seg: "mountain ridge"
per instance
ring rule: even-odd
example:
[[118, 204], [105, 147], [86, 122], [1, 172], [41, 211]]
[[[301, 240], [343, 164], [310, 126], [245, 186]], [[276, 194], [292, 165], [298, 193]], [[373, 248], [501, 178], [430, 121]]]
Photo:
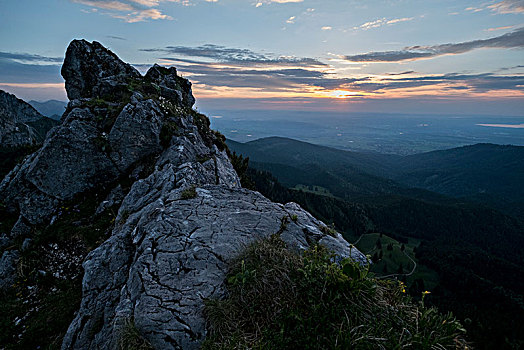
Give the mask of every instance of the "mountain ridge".
[[[244, 144], [228, 140], [231, 149], [250, 157], [251, 163], [269, 169], [269, 164], [279, 164], [301, 168], [314, 164], [322, 170], [343, 174], [345, 169], [357, 169], [362, 171], [362, 176], [368, 175], [392, 181], [402, 187], [417, 188], [448, 196], [485, 204], [519, 217], [524, 217], [524, 189], [519, 184], [524, 175], [524, 146], [486, 144], [478, 144], [405, 156], [364, 153], [334, 149], [285, 138], [278, 137], [255, 140]], [[285, 172], [280, 171], [281, 176], [285, 176]], [[286, 178], [282, 178], [284, 183], [288, 183]]]
[[59, 123], [42, 115], [29, 104], [13, 95], [0, 89], [0, 140], [2, 148], [13, 147], [32, 146], [43, 143], [48, 131]]
[[[0, 336], [2, 346], [15, 344], [20, 348], [34, 348], [51, 344], [66, 349], [111, 349], [119, 346], [130, 325], [153, 346], [160, 349], [198, 349], [209, 331], [203, 312], [204, 300], [223, 296], [229, 264], [243, 247], [255, 241], [277, 235], [291, 251], [300, 252], [314, 245], [324, 246], [338, 256], [366, 264], [368, 259], [345, 241], [340, 233], [330, 229], [294, 203], [276, 204], [256, 192], [241, 188], [238, 176], [230, 161], [223, 136], [209, 128], [209, 119], [191, 108], [195, 102], [190, 82], [178, 75], [176, 69], [153, 65], [144, 76], [99, 43], [73, 39], [67, 50], [62, 71], [70, 101], [59, 125], [49, 133], [42, 147], [24, 159], [0, 182], [0, 250], [0, 288], [2, 292], [0, 323], [7, 331]], [[51, 320], [47, 315], [65, 315]]]
[[27, 103], [34, 107], [37, 111], [43, 115], [53, 119], [59, 120], [63, 113], [64, 113], [67, 106], [67, 102], [57, 100], [53, 100], [39, 101], [31, 100], [27, 102]]

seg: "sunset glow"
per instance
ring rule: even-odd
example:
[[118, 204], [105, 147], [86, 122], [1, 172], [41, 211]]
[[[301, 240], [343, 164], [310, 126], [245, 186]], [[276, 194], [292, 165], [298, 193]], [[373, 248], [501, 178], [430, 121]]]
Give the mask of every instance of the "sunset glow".
[[[485, 103], [499, 103], [501, 113], [522, 115], [524, 108], [524, 67], [521, 62], [524, 44], [523, 11], [514, 0], [489, 0], [485, 3], [446, 0], [435, 4], [413, 1], [402, 2], [375, 0], [363, 4], [357, 1], [288, 0], [248, 2], [234, 0], [118, 1], [51, 0], [44, 5], [35, 3], [28, 7], [14, 1], [2, 2], [0, 13], [7, 14], [0, 22], [2, 49], [0, 53], [0, 87], [28, 99], [64, 98], [63, 82], [59, 72], [65, 48], [71, 39], [80, 37], [101, 42], [133, 64], [143, 73], [155, 62], [167, 66], [175, 66], [180, 74], [192, 81], [195, 97], [211, 109], [220, 100], [242, 103], [248, 109], [260, 105], [255, 100], [277, 99], [279, 105], [286, 103], [289, 108], [304, 106], [304, 98], [322, 109], [326, 99], [338, 100], [337, 105], [342, 111], [352, 103], [369, 101], [372, 109], [376, 100], [408, 99], [412, 102], [422, 98], [454, 104], [457, 111], [461, 111], [459, 100], [476, 100], [481, 114]], [[68, 34], [46, 24], [49, 18], [59, 19], [63, 27], [69, 28]], [[505, 101], [512, 100], [511, 107]]]

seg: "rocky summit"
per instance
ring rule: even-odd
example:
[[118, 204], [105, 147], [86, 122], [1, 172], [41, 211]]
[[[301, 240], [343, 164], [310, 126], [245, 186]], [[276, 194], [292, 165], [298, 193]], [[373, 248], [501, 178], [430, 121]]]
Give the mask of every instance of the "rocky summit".
[[[191, 108], [195, 102], [189, 81], [178, 76], [176, 69], [154, 65], [144, 76], [99, 43], [75, 39], [68, 47], [62, 71], [69, 101], [61, 123], [48, 134], [41, 148], [18, 165], [5, 177], [0, 186], [0, 197], [12, 223], [2, 226], [0, 273], [0, 287], [7, 291], [23, 279], [31, 280], [32, 273], [65, 281], [83, 275], [81, 301], [63, 338], [62, 349], [115, 349], [131, 321], [138, 333], [156, 349], [198, 349], [206, 336], [206, 322], [202, 313], [205, 299], [224, 296], [224, 281], [230, 261], [250, 242], [278, 233], [289, 249], [300, 251], [318, 243], [331, 249], [340, 257], [351, 257], [364, 263], [367, 259], [335, 232], [292, 202], [284, 205], [271, 202], [260, 194], [243, 188], [229, 158], [223, 136], [209, 128], [209, 119]], [[16, 321], [23, 323], [41, 310], [37, 307]], [[41, 252], [33, 260], [26, 258], [31, 251]], [[40, 287], [36, 283], [28, 289], [35, 295]], [[83, 261], [81, 268], [70, 261]], [[89, 206], [94, 212], [82, 211]]]

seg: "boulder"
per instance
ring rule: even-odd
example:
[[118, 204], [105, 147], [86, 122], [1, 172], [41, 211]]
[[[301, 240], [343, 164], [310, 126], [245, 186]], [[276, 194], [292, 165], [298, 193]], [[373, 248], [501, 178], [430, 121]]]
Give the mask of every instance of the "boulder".
[[130, 65], [122, 61], [112, 52], [96, 41], [90, 43], [84, 40], [73, 40], [67, 48], [65, 59], [62, 68], [61, 73], [65, 81], [65, 86], [68, 98], [71, 100], [83, 98], [99, 97], [114, 100], [121, 98], [126, 91], [128, 85], [132, 79], [141, 79], [140, 73]]

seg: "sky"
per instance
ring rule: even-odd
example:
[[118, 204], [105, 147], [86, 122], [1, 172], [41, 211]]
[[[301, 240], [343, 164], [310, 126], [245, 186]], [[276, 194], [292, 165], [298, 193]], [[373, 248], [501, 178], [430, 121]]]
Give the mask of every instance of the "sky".
[[27, 100], [66, 100], [60, 69], [68, 42], [80, 38], [99, 41], [142, 72], [155, 63], [176, 67], [181, 75], [191, 80], [198, 107], [207, 110], [269, 110], [414, 113], [524, 115], [524, 0], [282, 0], [0, 0], [0, 88]]

